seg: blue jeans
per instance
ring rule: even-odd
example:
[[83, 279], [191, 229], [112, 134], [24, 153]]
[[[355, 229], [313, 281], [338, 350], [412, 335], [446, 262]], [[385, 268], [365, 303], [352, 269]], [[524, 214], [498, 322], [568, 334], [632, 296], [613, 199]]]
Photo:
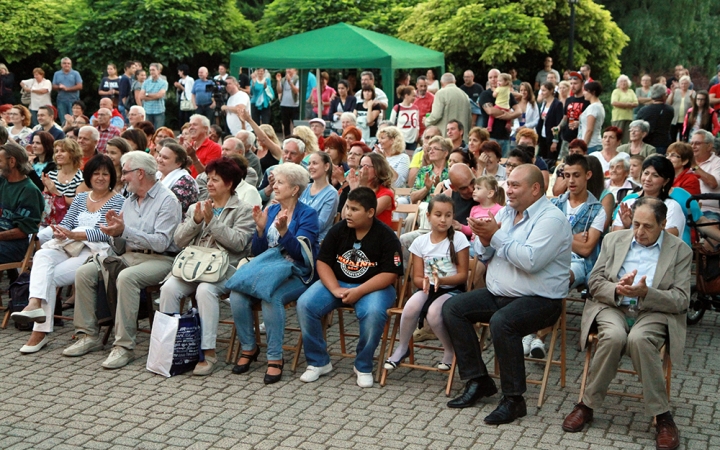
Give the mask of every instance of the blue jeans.
[[716, 212], [712, 211], [703, 211], [703, 216], [713, 222], [720, 222], [720, 214]]
[[[300, 297], [297, 303], [297, 310], [298, 318], [302, 332], [304, 351], [308, 365], [321, 367], [331, 363], [323, 333], [322, 318], [335, 309], [346, 306], [341, 300], [337, 298], [318, 280]], [[387, 309], [393, 306], [396, 297], [395, 288], [391, 285], [381, 290], [372, 292], [364, 296], [353, 305], [360, 324], [359, 340], [356, 351], [355, 368], [361, 373], [371, 373], [373, 369], [373, 359], [375, 351], [380, 341], [387, 319]], [[354, 284], [339, 282], [340, 287], [352, 288], [360, 285]]]
[[65, 115], [68, 114], [72, 115], [72, 103], [76, 100], [57, 100], [57, 108], [58, 116], [56, 120], [59, 124], [63, 123]]
[[215, 121], [214, 122], [215, 110], [210, 106], [213, 104], [208, 104], [204, 105], [197, 105], [197, 109], [195, 110], [195, 114], [199, 114], [204, 116], [207, 117], [210, 122], [211, 125], [213, 125]]
[[156, 130], [161, 127], [165, 126], [165, 113], [163, 112], [164, 113], [152, 114], [146, 114], [146, 120], [152, 123]]
[[507, 156], [510, 150], [510, 140], [501, 140], [492, 138], [490, 139], [498, 143], [501, 147], [502, 152], [502, 156], [503, 158], [507, 158]]
[[603, 150], [602, 149], [602, 145], [595, 145], [597, 146], [588, 147], [588, 154], [589, 154]]
[[500, 368], [501, 388], [504, 395], [522, 395], [526, 390], [526, 380], [522, 338], [527, 335], [552, 325], [556, 322], [562, 310], [562, 299], [551, 299], [535, 296], [514, 298], [495, 296], [488, 289], [484, 288], [466, 293], [455, 295], [446, 301], [442, 309], [442, 317], [456, 353], [457, 363], [461, 379], [466, 380], [487, 376], [487, 369], [482, 359], [481, 348], [473, 325], [478, 322], [489, 322], [496, 357]]
[[23, 238], [21, 239], [10, 240], [4, 241], [0, 241], [0, 264], [12, 263], [22, 261], [29, 245], [29, 238]]
[[302, 293], [306, 291], [307, 287], [299, 278], [291, 277], [277, 288], [270, 302], [260, 300], [236, 291], [230, 291], [230, 301], [232, 313], [242, 350], [246, 352], [253, 351], [257, 345], [255, 336], [252, 309], [252, 303], [261, 301], [262, 313], [266, 329], [267, 341], [267, 360], [281, 360], [283, 356], [283, 346], [286, 316], [285, 305], [298, 299]]

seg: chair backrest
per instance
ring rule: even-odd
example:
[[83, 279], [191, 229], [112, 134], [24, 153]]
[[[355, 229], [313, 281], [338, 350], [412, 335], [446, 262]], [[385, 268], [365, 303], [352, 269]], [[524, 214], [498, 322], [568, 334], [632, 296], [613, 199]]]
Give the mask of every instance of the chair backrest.
[[480, 257], [476, 256], [470, 260], [469, 267], [469, 273], [468, 278], [466, 284], [466, 291], [468, 292], [474, 289], [474, 279], [477, 267], [477, 264], [482, 264], [479, 262], [479, 258]]
[[398, 187], [393, 189], [396, 197], [408, 196], [412, 193], [412, 188], [400, 188]]
[[26, 252], [22, 260], [17, 262], [2, 264], [0, 264], [0, 271], [11, 269], [20, 269], [20, 273], [24, 272], [29, 269], [32, 263], [32, 258], [35, 252], [40, 248], [39, 241], [37, 238], [37, 233], [32, 233], [29, 238], [29, 244]]
[[[418, 221], [418, 212], [419, 204], [398, 204], [394, 212], [404, 214], [408, 214], [403, 224], [403, 228], [404, 232], [408, 232], [413, 231], [416, 229]], [[409, 220], [411, 223], [408, 227], [408, 222]]]
[[413, 275], [413, 255], [411, 254], [403, 276], [398, 278], [400, 281], [399, 286], [396, 291], [397, 293], [397, 307], [402, 308], [404, 305], [404, 303], [410, 295], [412, 291]]

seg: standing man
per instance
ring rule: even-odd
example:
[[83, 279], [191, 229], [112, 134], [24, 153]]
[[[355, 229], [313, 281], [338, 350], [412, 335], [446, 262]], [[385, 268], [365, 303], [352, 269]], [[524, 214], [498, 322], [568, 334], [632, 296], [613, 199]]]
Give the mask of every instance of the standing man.
[[143, 104], [146, 114], [146, 120], [150, 121], [156, 129], [164, 126], [165, 122], [165, 96], [167, 91], [168, 85], [167, 81], [163, 80], [160, 76], [161, 67], [159, 63], [150, 63], [150, 78], [146, 79], [142, 86], [140, 96], [143, 100]]
[[219, 74], [214, 77], [214, 81], [226, 81], [229, 75], [227, 69], [227, 65], [223, 63], [220, 63], [218, 67], [218, 73]]
[[245, 92], [241, 90], [238, 81], [233, 77], [228, 76], [226, 79], [226, 89], [229, 96], [226, 105], [221, 106], [221, 110], [226, 113], [226, 122], [230, 132], [233, 136], [242, 130], [250, 128], [248, 123], [240, 119], [240, 109], [243, 108], [250, 112], [250, 97]]
[[[588, 64], [583, 64], [580, 69], [580, 71], [585, 79], [585, 83], [588, 83], [594, 81], [591, 77], [591, 66]], [[677, 67], [676, 69], [676, 74], [677, 72]]]
[[469, 98], [471, 102], [472, 120], [471, 124], [473, 125], [477, 123], [477, 117], [481, 114], [481, 110], [478, 101], [479, 103], [480, 96], [484, 90], [482, 86], [474, 81], [474, 74], [472, 70], [466, 70], [463, 75], [464, 84], [459, 87]]
[[[451, 120], [455, 120], [463, 124], [463, 127], [466, 131], [471, 124], [471, 115], [470, 103], [466, 94], [455, 85], [456, 79], [452, 73], [444, 73], [440, 80], [441, 89], [436, 93], [433, 104], [432, 111], [429, 117], [424, 119], [426, 126], [435, 125], [442, 130], [447, 130], [447, 125]], [[465, 133], [463, 136], [467, 137]]]
[[491, 89], [483, 91], [479, 100], [482, 111], [482, 121], [479, 126], [487, 128], [489, 120], [491, 115], [495, 118], [493, 127], [490, 133], [491, 139], [499, 143], [502, 149], [502, 153], [503, 157], [507, 157], [510, 149], [510, 133], [506, 127], [507, 121], [511, 121], [523, 114], [519, 111], [516, 112], [513, 108], [517, 103], [514, 96], [510, 95], [509, 99], [510, 111], [504, 111], [494, 107], [495, 101], [493, 93], [497, 87], [497, 83], [500, 72], [498, 69], [491, 69], [488, 73], [488, 81]]
[[130, 107], [130, 98], [132, 94], [131, 88], [135, 71], [135, 63], [132, 61], [126, 61], [124, 67], [124, 74], [120, 76], [119, 87], [119, 94], [118, 109], [125, 120], [127, 117], [127, 112]]
[[427, 90], [428, 86], [426, 76], [419, 76], [416, 81], [416, 89], [417, 89], [415, 102], [413, 103], [413, 107], [419, 111], [420, 125], [419, 135], [424, 137], [425, 127], [424, 119], [431, 113], [434, 100], [434, 95]]
[[190, 117], [189, 126], [189, 133], [190, 139], [184, 144], [192, 164], [190, 168], [190, 172], [193, 178], [197, 177], [199, 173], [203, 173], [207, 164], [211, 161], [222, 156], [222, 150], [220, 145], [209, 138], [210, 128], [210, 121], [204, 115], [196, 114]]
[[59, 93], [56, 99], [58, 116], [62, 118], [67, 114], [72, 114], [72, 103], [80, 99], [79, 92], [83, 87], [83, 81], [78, 71], [72, 69], [72, 63], [69, 57], [64, 57], [61, 61], [61, 66], [62, 70], [54, 73], [53, 77], [52, 88]]
[[[181, 220], [181, 207], [174, 193], [156, 180], [157, 163], [153, 157], [141, 151], [133, 151], [121, 156], [122, 179], [131, 195], [125, 202], [120, 214], [110, 210], [106, 216], [107, 226], [101, 226], [101, 230], [110, 237], [113, 247], [128, 267], [122, 269], [116, 279], [117, 293], [117, 304], [115, 308], [115, 338], [112, 351], [101, 366], [107, 369], [115, 369], [123, 367], [135, 359], [134, 352], [140, 296], [142, 288], [160, 283], [171, 270], [174, 257], [179, 250], [173, 240], [174, 231]], [[63, 356], [78, 357], [103, 348], [102, 339], [99, 335], [98, 321], [95, 311], [99, 273], [96, 263], [91, 261], [80, 267], [76, 273], [76, 293], [74, 322], [79, 338], [75, 343], [63, 351]]]
[[[692, 134], [690, 142], [695, 160], [694, 173], [699, 179], [702, 194], [711, 193], [715, 194], [720, 193], [720, 158], [714, 153], [714, 136], [709, 132], [705, 130], [697, 130]], [[720, 222], [720, 202], [713, 200], [703, 200], [701, 203], [701, 209], [705, 217], [714, 222]]]
[[560, 79], [560, 75], [556, 69], [552, 69], [553, 61], [552, 57], [547, 56], [544, 61], [544, 68], [537, 73], [535, 80], [535, 92], [539, 91], [541, 85], [548, 81], [547, 78], [548, 74], [552, 73], [555, 77], [554, 83], [558, 83]]
[[570, 226], [565, 215], [544, 196], [544, 182], [540, 170], [533, 165], [523, 164], [514, 169], [507, 180], [507, 206], [498, 212], [497, 218], [492, 215], [485, 219], [467, 219], [476, 237], [475, 250], [484, 262], [489, 261], [485, 288], [454, 296], [443, 305], [442, 315], [454, 347], [461, 379], [468, 380], [464, 394], [448, 403], [450, 408], [465, 408], [473, 405], [481, 398], [495, 394], [497, 389], [482, 359], [481, 348], [473, 325], [478, 322], [489, 322], [497, 361], [500, 366], [502, 397], [496, 410], [483, 420], [492, 425], [509, 423], [527, 414], [525, 400], [526, 380], [522, 338], [535, 331], [553, 325], [561, 315], [562, 301], [568, 292], [572, 234]]
[[292, 68], [287, 68], [284, 77], [278, 72], [276, 75], [276, 91], [280, 99], [281, 117], [283, 129], [284, 137], [289, 137], [293, 132], [293, 120], [299, 119], [299, 78], [296, 73], [296, 70]]
[[114, 137], [119, 137], [121, 133], [120, 129], [110, 124], [110, 119], [112, 114], [110, 110], [106, 108], [100, 108], [97, 113], [97, 119], [95, 122], [95, 126], [99, 133], [99, 137], [97, 143], [97, 151], [105, 155], [107, 142]]
[[198, 79], [194, 83], [191, 90], [192, 96], [192, 102], [195, 107], [195, 114], [200, 114], [208, 118], [208, 120], [212, 123], [214, 119], [215, 102], [213, 96], [213, 90], [215, 86], [214, 81], [208, 79], [208, 69], [205, 67], [200, 67], [198, 71]]
[[[581, 345], [585, 347], [592, 324], [597, 325], [599, 342], [589, 372], [589, 380], [581, 401], [565, 419], [561, 427], [568, 432], [579, 432], [593, 419], [593, 410], [602, 406], [609, 385], [617, 372], [621, 357], [625, 352], [629, 355], [635, 369], [641, 376], [643, 400], [646, 414], [656, 419], [656, 449], [676, 449], [679, 445], [679, 434], [671, 414], [665, 385], [663, 365], [659, 353], [660, 348], [667, 344], [673, 364], [681, 365], [686, 336], [686, 315], [690, 297], [692, 250], [680, 239], [665, 231], [667, 207], [660, 199], [641, 196], [633, 206], [633, 229], [614, 232], [605, 237], [599, 258], [590, 276], [589, 285], [591, 297], [586, 300], [581, 323]], [[636, 319], [627, 317], [627, 307], [635, 301], [639, 314]]]
[[[363, 71], [361, 74], [361, 85], [363, 89], [368, 88], [373, 88], [375, 92], [375, 97], [374, 104], [380, 105], [381, 109], [384, 111], [388, 108], [388, 98], [384, 91], [378, 88], [374, 84], [374, 74], [370, 71]], [[358, 100], [358, 103], [362, 103], [362, 88], [356, 92], [355, 96]]]
[[558, 127], [562, 142], [559, 159], [563, 159], [567, 156], [569, 149], [568, 144], [578, 137], [579, 118], [582, 113], [590, 103], [584, 98], [583, 91], [583, 76], [578, 72], [569, 72], [572, 95], [565, 101], [564, 115]]

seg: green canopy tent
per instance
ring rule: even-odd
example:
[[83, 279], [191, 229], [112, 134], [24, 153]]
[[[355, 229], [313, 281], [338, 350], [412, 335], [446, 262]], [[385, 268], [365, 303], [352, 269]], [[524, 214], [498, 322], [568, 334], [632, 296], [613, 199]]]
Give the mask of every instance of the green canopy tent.
[[388, 111], [393, 107], [393, 98], [394, 70], [426, 67], [431, 68], [439, 68], [442, 74], [445, 69], [444, 54], [382, 34], [343, 23], [338, 24], [281, 39], [276, 41], [231, 54], [230, 65], [230, 73], [237, 73], [241, 67], [282, 69], [291, 67], [301, 70], [301, 80], [300, 84], [302, 104], [300, 110], [304, 112], [304, 104], [307, 96], [303, 92], [307, 84], [307, 72], [312, 69], [344, 69], [351, 68], [380, 69], [384, 89], [388, 96]]

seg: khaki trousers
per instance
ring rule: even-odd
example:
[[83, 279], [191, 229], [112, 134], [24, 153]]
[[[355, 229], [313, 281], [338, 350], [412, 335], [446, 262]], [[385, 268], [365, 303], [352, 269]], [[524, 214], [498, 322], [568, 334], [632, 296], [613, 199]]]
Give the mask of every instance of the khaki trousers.
[[634, 326], [629, 330], [622, 309], [609, 307], [599, 312], [595, 319], [598, 327], [598, 342], [596, 352], [590, 366], [589, 379], [583, 398], [583, 403], [593, 409], [601, 407], [610, 384], [616, 375], [622, 355], [627, 352], [643, 384], [643, 397], [646, 413], [650, 416], [655, 416], [669, 411], [669, 400], [666, 392], [664, 374], [659, 350], [666, 341], [667, 331], [667, 319], [664, 314], [655, 312], [642, 312]]
[[[173, 257], [154, 254], [132, 253], [125, 253], [123, 258], [129, 267], [121, 271], [116, 281], [118, 293], [115, 324], [115, 340], [112, 346], [120, 346], [130, 350], [134, 350], [137, 328], [137, 317], [140, 299], [140, 291], [146, 287], [159, 284], [172, 269]], [[75, 295], [74, 322], [77, 332], [93, 336], [97, 336], [99, 332], [95, 310], [97, 295], [97, 288], [99, 277], [97, 266], [92, 261], [80, 267], [76, 272], [75, 285]]]

